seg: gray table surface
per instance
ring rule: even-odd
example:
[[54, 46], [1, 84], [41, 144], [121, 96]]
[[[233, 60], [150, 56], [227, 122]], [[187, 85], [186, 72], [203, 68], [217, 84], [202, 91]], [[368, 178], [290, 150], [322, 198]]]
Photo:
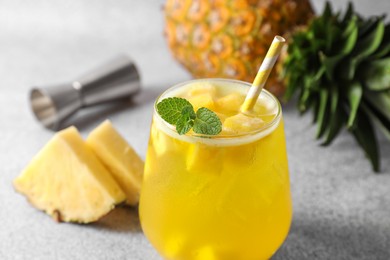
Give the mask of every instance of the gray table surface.
[[[142, 234], [136, 211], [118, 208], [99, 222], [91, 225], [57, 224], [44, 214], [31, 207], [24, 198], [12, 190], [12, 181], [53, 134], [37, 123], [29, 109], [28, 92], [31, 86], [69, 80], [111, 56], [122, 52], [130, 54], [139, 66], [142, 74], [143, 90], [134, 100], [132, 104], [102, 107], [85, 111], [72, 121], [80, 130], [84, 136], [104, 119], [109, 118], [117, 128], [144, 158], [146, 149], [153, 101], [157, 94], [173, 84], [191, 78], [172, 58], [163, 39], [163, 19], [161, 13], [162, 0], [146, 1], [21, 1], [0, 1], [0, 166], [0, 259], [161, 259]], [[292, 105], [286, 105], [284, 109], [286, 133], [294, 208], [294, 217], [289, 237], [272, 259], [390, 259], [390, 145], [381, 135], [382, 174], [373, 175], [369, 164], [351, 136], [344, 132], [329, 149], [320, 147], [313, 137], [315, 130], [308, 116], [300, 117]], [[390, 10], [390, 1], [362, 1], [356, 1], [357, 9], [366, 14], [379, 14]], [[323, 2], [318, 0], [313, 2], [317, 10], [321, 9]], [[343, 7], [347, 1], [339, 1], [335, 6]]]

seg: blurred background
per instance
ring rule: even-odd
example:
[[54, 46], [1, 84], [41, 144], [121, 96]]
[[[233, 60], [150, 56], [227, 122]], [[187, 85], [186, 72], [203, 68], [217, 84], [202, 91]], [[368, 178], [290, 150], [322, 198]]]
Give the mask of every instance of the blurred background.
[[[75, 76], [98, 63], [117, 53], [124, 52], [130, 54], [139, 66], [145, 86], [162, 84], [171, 84], [190, 77], [172, 58], [163, 37], [164, 23], [162, 10], [165, 0], [125, 1], [119, 0], [112, 4], [105, 1], [29, 1], [8, 1], [2, 0], [0, 11], [0, 32], [1, 46], [0, 53], [2, 60], [0, 64], [1, 80], [1, 90], [16, 89], [27, 92], [31, 85], [66, 80]], [[368, 1], [362, 0], [354, 0], [356, 11], [364, 15], [368, 15], [388, 13], [390, 8], [389, 1], [385, 0]], [[331, 1], [335, 9], [345, 10], [348, 0]], [[317, 13], [322, 11], [325, 1], [313, 0], [312, 4]], [[58, 67], [58, 70], [50, 71], [47, 67]], [[16, 70], [18, 77], [13, 76]]]
[[[163, 0], [131, 1], [117, 1], [110, 3], [103, 1], [40, 1], [0, 0], [0, 98], [5, 99], [14, 98], [19, 99], [6, 103], [18, 105], [12, 108], [12, 115], [7, 108], [0, 111], [2, 118], [14, 118], [26, 115], [26, 120], [33, 121], [27, 100], [29, 91], [32, 86], [38, 86], [69, 81], [89, 70], [104, 61], [119, 53], [129, 54], [135, 61], [141, 74], [143, 89], [151, 89], [152, 95], [178, 82], [191, 78], [190, 74], [172, 57], [164, 36]], [[385, 0], [375, 0], [375, 4], [369, 1], [361, 0], [353, 1], [357, 11], [365, 16], [385, 14], [390, 11], [390, 2]], [[312, 0], [312, 5], [317, 13], [321, 13], [326, 1]], [[330, 1], [336, 9], [345, 10], [348, 1], [342, 1]], [[7, 93], [19, 93], [8, 97]]]
[[[172, 57], [163, 35], [164, 23], [162, 8], [165, 0], [67, 1], [52, 0], [44, 1], [0, 0], [0, 156], [1, 169], [0, 189], [0, 259], [83, 259], [160, 259], [134, 224], [138, 220], [131, 213], [120, 210], [100, 224], [86, 227], [64, 224], [58, 225], [28, 205], [21, 196], [16, 196], [10, 184], [32, 157], [52, 135], [52, 131], [43, 128], [35, 119], [29, 108], [28, 94], [31, 87], [71, 80], [118, 53], [128, 53], [135, 61], [141, 74], [143, 91], [129, 105], [108, 107], [91, 115], [80, 114], [74, 122], [84, 135], [108, 116], [117, 128], [130, 142], [141, 156], [145, 157], [153, 100], [158, 94], [174, 84], [192, 78]], [[287, 136], [291, 172], [303, 172], [302, 176], [292, 176], [294, 203], [296, 215], [289, 239], [274, 259], [389, 259], [390, 229], [388, 220], [390, 205], [385, 183], [389, 183], [389, 145], [382, 149], [382, 158], [385, 174], [376, 177], [360, 151], [357, 157], [351, 153], [355, 148], [355, 142], [349, 137], [341, 137], [331, 149], [323, 150], [313, 141], [314, 129], [309, 129], [310, 118], [305, 118], [294, 125], [294, 121], [300, 120], [298, 114], [286, 110], [286, 125], [290, 125]], [[370, 15], [390, 14], [390, 0], [354, 0], [354, 4], [357, 11], [365, 16]], [[345, 9], [348, 1], [344, 0], [332, 0], [335, 9]], [[317, 13], [322, 11], [325, 1], [313, 0], [312, 4]], [[309, 137], [304, 141], [294, 138], [296, 134], [306, 130]], [[328, 178], [315, 170], [319, 168], [334, 173]], [[301, 164], [306, 160], [315, 164], [311, 169]], [[338, 171], [345, 173], [343, 180], [338, 179]], [[335, 194], [328, 191], [334, 187], [340, 187]], [[348, 151], [341, 155], [333, 151]], [[322, 155], [331, 161], [321, 161]], [[349, 169], [347, 164], [353, 165], [354, 170]], [[303, 151], [298, 150], [299, 145]]]

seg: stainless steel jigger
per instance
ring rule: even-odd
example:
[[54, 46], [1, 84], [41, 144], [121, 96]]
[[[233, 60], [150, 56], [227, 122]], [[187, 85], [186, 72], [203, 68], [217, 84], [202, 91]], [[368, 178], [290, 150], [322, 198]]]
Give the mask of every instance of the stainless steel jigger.
[[31, 107], [37, 119], [46, 127], [53, 130], [57, 130], [63, 121], [68, 118], [82, 108], [117, 100], [126, 99], [140, 90], [140, 78], [136, 67], [131, 59], [127, 55], [122, 55], [117, 57], [100, 67], [88, 73], [76, 80], [70, 83], [44, 87], [35, 87], [31, 90], [30, 95]]

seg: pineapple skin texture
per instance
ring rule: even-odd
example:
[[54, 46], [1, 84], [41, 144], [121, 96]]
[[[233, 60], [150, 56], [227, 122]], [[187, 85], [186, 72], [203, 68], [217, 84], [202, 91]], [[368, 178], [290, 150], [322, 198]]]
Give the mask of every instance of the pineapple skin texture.
[[[195, 78], [229, 78], [252, 82], [265, 55], [275, 35], [281, 35], [288, 38], [288, 34], [297, 26], [306, 25], [314, 14], [309, 0], [186, 0], [167, 0], [164, 10], [166, 24], [165, 33], [169, 47], [175, 59], [179, 61]], [[282, 79], [278, 79], [278, 75], [282, 70], [281, 61], [271, 74], [265, 87], [277, 96], [282, 96], [285, 88]]]
[[117, 182], [126, 195], [126, 204], [132, 206], [138, 205], [142, 181], [144, 167], [144, 163], [142, 160], [134, 150], [119, 133], [115, 130], [110, 121], [107, 120], [92, 131], [86, 140], [86, 144], [91, 148], [96, 155], [111, 173], [113, 177]]
[[57, 133], [42, 149], [32, 160], [28, 166], [24, 169], [21, 175], [14, 180], [14, 188], [20, 193], [25, 195], [30, 202], [37, 208], [44, 211], [58, 221], [70, 222], [87, 223], [96, 221], [106, 214], [118, 204], [125, 200], [125, 195], [107, 170], [100, 162], [93, 153], [86, 145], [75, 127], [70, 127]]

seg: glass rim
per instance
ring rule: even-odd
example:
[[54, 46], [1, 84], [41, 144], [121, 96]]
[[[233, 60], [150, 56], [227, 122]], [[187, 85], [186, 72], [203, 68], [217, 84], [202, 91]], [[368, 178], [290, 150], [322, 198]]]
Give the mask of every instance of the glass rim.
[[[252, 85], [249, 83], [244, 81], [232, 79], [218, 78], [203, 78], [199, 79], [194, 79], [181, 82], [174, 85], [166, 90], [157, 97], [154, 103], [153, 112], [153, 116], [158, 119], [160, 123], [167, 127], [173, 133], [170, 133], [178, 136], [176, 137], [183, 136], [195, 138], [202, 138], [200, 139], [208, 138], [220, 140], [251, 136], [261, 133], [271, 128], [276, 124], [279, 124], [281, 118], [282, 112], [281, 105], [278, 99], [271, 93], [267, 90], [263, 89], [260, 95], [264, 94], [271, 98], [272, 101], [276, 103], [277, 107], [277, 111], [275, 117], [269, 122], [268, 122], [263, 126], [255, 130], [237, 133], [227, 134], [220, 134], [214, 135], [200, 134], [192, 132], [184, 135], [179, 135], [176, 130], [175, 126], [170, 124], [161, 118], [157, 111], [157, 105], [161, 100], [164, 96], [171, 92], [184, 86], [189, 84], [202, 81], [217, 82], [227, 82], [245, 85], [249, 89]], [[272, 132], [277, 128], [275, 127]]]

